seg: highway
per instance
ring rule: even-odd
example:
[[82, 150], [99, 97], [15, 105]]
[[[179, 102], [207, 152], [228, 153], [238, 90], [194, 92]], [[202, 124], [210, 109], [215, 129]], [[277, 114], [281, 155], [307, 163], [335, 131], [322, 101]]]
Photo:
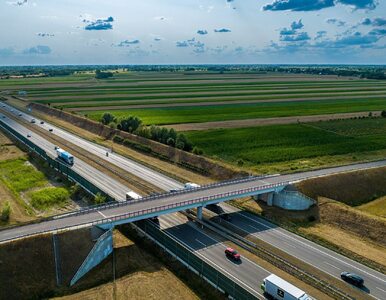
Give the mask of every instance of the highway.
[[272, 273], [243, 256], [240, 263], [236, 263], [225, 257], [224, 252], [227, 246], [215, 238], [204, 232], [194, 223], [181, 214], [171, 214], [159, 217], [159, 228], [187, 247], [202, 259], [209, 264], [220, 270], [230, 278], [261, 299], [265, 299], [261, 292], [260, 285], [265, 277]]
[[225, 212], [229, 213], [232, 219], [231, 223], [246, 232], [262, 240], [311, 265], [326, 273], [340, 279], [340, 273], [344, 271], [352, 272], [357, 274], [364, 278], [366, 287], [375, 298], [382, 299], [386, 299], [386, 277], [385, 275], [346, 257], [281, 228], [259, 217], [247, 212], [243, 212], [231, 206], [221, 204]]
[[[21, 118], [29, 122], [33, 119], [35, 119], [38, 125], [48, 131], [50, 128], [54, 130], [50, 134], [56, 135], [78, 146], [83, 148], [89, 152], [125, 170], [130, 173], [134, 174], [139, 177], [148, 182], [156, 185], [160, 188], [166, 191], [177, 188], [183, 188], [182, 184], [166, 176], [138, 163], [115, 153], [111, 153], [111, 149], [104, 147], [88, 141], [74, 134], [68, 132], [58, 127], [48, 123], [40, 124], [40, 120], [30, 115], [20, 111], [11, 106], [10, 106], [5, 103], [0, 101], [0, 108], [9, 111], [13, 110], [14, 115], [22, 114]], [[110, 153], [108, 157], [106, 156], [106, 152]]]
[[[84, 178], [86, 178], [95, 185], [99, 186], [101, 190], [102, 190], [113, 197], [117, 199], [125, 199], [125, 195], [130, 189], [117, 181], [111, 178], [106, 176], [105, 174], [79, 159], [75, 157], [75, 163], [71, 168]], [[0, 121], [4, 122], [23, 135], [31, 134], [30, 140], [37, 145], [38, 145], [45, 150], [47, 154], [54, 158], [57, 156], [55, 149], [55, 145], [38, 135], [33, 133], [29, 130], [23, 126], [11, 119], [0, 113]]]
[[[340, 271], [352, 271], [361, 275], [365, 278], [366, 285], [370, 290], [371, 294], [378, 299], [386, 299], [386, 279], [384, 275], [329, 250], [278, 227], [254, 215], [238, 212], [235, 208], [222, 204], [223, 208], [232, 213], [232, 223], [242, 229], [256, 235], [262, 239], [298, 258], [336, 277], [339, 275]], [[386, 161], [380, 161], [378, 162], [366, 163], [326, 169], [287, 175], [281, 175], [260, 180], [253, 183], [255, 185], [260, 185], [290, 181], [295, 182], [303, 179], [362, 169], [386, 166]], [[115, 154], [110, 154], [107, 159], [105, 155], [106, 149], [66, 132], [66, 138], [70, 141], [78, 145], [82, 144], [87, 150], [93, 146], [93, 153], [101, 158], [115, 164], [120, 167], [127, 169], [127, 159]], [[78, 224], [80, 222], [87, 223], [107, 217], [111, 217], [127, 211], [127, 207], [103, 210], [85, 215], [55, 220], [63, 225]], [[146, 167], [146, 171], [140, 174], [154, 173], [158, 175], [157, 180], [151, 179], [145, 179], [165, 190], [177, 188], [181, 188], [182, 184], [171, 179]], [[0, 240], [9, 238], [18, 232], [0, 232]], [[178, 199], [174, 198], [169, 200], [163, 199], [162, 204], [183, 200], [188, 198]], [[129, 210], [142, 209], [138, 204], [131, 204]], [[41, 145], [46, 144], [43, 139], [38, 138], [37, 142]], [[225, 187], [221, 187], [215, 192], [223, 192]], [[46, 129], [54, 127], [45, 123]], [[204, 190], [202, 195], [207, 195], [209, 190]], [[40, 228], [30, 228], [28, 230], [35, 231]], [[28, 228], [19, 227], [18, 231], [27, 229]], [[200, 195], [199, 191], [194, 194], [195, 197]], [[191, 245], [192, 241], [186, 241], [187, 245]], [[59, 129], [55, 127], [54, 132], [59, 132]], [[232, 186], [232, 188], [241, 188], [241, 186]], [[49, 147], [53, 150], [53, 145], [46, 145]], [[137, 167], [142, 165], [135, 163]], [[43, 223], [43, 227], [49, 224]], [[15, 123], [14, 126], [20, 126]], [[190, 198], [193, 194], [189, 194]]]

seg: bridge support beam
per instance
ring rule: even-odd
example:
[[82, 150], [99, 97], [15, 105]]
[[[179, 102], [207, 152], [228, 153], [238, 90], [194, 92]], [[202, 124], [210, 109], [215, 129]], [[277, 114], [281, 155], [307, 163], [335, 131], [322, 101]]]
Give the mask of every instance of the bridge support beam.
[[202, 210], [203, 210], [203, 206], [199, 206], [198, 208], [197, 206], [197, 218], [200, 220], [202, 220], [203, 215]]
[[113, 250], [113, 231], [114, 227], [112, 226], [108, 229], [103, 231], [103, 233], [97, 238], [94, 246], [70, 282], [70, 286], [74, 285], [75, 283], [92, 269], [96, 266], [111, 254]]
[[269, 192], [271, 193], [267, 193], [267, 205], [269, 206], [273, 206], [274, 198], [274, 192]]

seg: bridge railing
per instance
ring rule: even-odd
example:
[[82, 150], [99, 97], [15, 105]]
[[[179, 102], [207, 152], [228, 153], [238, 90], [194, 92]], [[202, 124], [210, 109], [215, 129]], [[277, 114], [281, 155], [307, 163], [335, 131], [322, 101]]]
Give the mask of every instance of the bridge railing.
[[[132, 219], [143, 216], [145, 220], [147, 215], [151, 216], [155, 213], [160, 213], [168, 211], [175, 208], [189, 208], [198, 204], [221, 198], [225, 198], [233, 196], [244, 195], [247, 193], [254, 192], [260, 190], [274, 188], [282, 185], [279, 184], [269, 184], [269, 185], [251, 188], [207, 196], [164, 205], [156, 206], [144, 209], [128, 212], [117, 215], [104, 217], [92, 220], [86, 222], [78, 223], [72, 225], [52, 227], [41, 231], [36, 231], [32, 234], [24, 234], [11, 237], [13, 238], [1, 240], [3, 241], [30, 236], [31, 235], [41, 234], [54, 231], [59, 231], [89, 225], [97, 225], [113, 223], [123, 223], [120, 221], [127, 220], [128, 223]], [[97, 207], [92, 209], [66, 214], [63, 216], [68, 218], [97, 211]], [[58, 218], [58, 215], [44, 219], [40, 221], [53, 221]], [[109, 205], [112, 207], [118, 207], [127, 205], [127, 203], [117, 203]], [[149, 198], [147, 201], [154, 200]], [[6, 230], [7, 228], [2, 229]]]
[[[281, 187], [288, 184], [288, 182], [283, 183], [267, 184], [266, 185], [254, 187], [223, 193], [191, 199], [161, 206], [163, 208], [156, 211], [160, 211], [178, 207], [201, 203], [205, 204], [204, 203], [223, 198], [235, 197], [239, 195], [242, 196], [247, 194], [256, 192], [264, 190], [269, 190]], [[175, 195], [171, 194], [161, 194], [157, 195], [153, 195], [137, 200], [122, 202], [117, 202], [96, 206], [89, 207], [84, 209], [60, 215], [57, 215], [53, 218], [58, 218], [69, 217], [77, 215], [87, 214], [96, 211], [106, 210], [125, 206], [129, 206], [138, 203], [142, 203], [157, 200], [164, 198], [164, 199]], [[153, 209], [152, 211], [149, 212], [156, 212]]]

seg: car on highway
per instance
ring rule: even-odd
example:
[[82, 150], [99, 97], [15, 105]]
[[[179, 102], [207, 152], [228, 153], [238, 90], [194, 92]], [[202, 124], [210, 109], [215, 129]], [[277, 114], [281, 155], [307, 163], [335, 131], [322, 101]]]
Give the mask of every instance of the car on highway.
[[229, 247], [225, 249], [225, 253], [226, 257], [230, 258], [231, 259], [236, 261], [240, 261], [241, 260], [241, 256], [240, 255], [237, 251], [232, 248]]
[[22, 113], [19, 113], [18, 116], [22, 116]]
[[51, 128], [49, 128], [49, 132], [52, 132], [54, 130]]
[[231, 222], [232, 219], [230, 215], [231, 214], [225, 213], [221, 214], [220, 213], [219, 217], [226, 221]]
[[40, 121], [40, 124], [44, 124], [44, 121]]
[[31, 119], [30, 123], [31, 122], [32, 123], [36, 123], [36, 120], [35, 119]]
[[358, 275], [353, 273], [347, 272], [342, 272], [341, 274], [341, 278], [345, 281], [358, 287], [362, 287], [364, 284], [364, 279]]
[[29, 134], [28, 132], [27, 137], [30, 138], [31, 136], [30, 132]]

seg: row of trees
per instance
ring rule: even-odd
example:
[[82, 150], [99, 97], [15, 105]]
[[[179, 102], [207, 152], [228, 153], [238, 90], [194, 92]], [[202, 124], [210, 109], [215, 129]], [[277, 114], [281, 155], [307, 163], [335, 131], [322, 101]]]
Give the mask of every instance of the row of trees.
[[113, 73], [111, 72], [102, 72], [102, 71], [98, 69], [99, 70], [96, 70], [95, 74], [95, 78], [98, 79], [104, 79], [108, 78], [113, 77]]
[[109, 113], [104, 113], [101, 118], [101, 122], [105, 125], [108, 125], [112, 128], [121, 130], [127, 132], [162, 143], [183, 150], [190, 152], [193, 150], [197, 154], [202, 154], [202, 152], [196, 148], [194, 149], [193, 145], [184, 134], [176, 132], [173, 128], [169, 129], [153, 125], [147, 126], [143, 125], [142, 120], [135, 116], [131, 116], [116, 118], [113, 114]]

